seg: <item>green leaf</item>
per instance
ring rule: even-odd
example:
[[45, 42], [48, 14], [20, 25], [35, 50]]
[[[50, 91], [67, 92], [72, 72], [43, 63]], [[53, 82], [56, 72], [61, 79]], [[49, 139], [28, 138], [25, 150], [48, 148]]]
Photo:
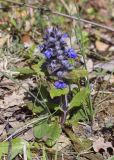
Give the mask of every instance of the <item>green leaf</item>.
[[37, 75], [44, 76], [44, 72], [41, 71], [41, 67], [45, 60], [43, 59], [41, 59], [38, 63], [32, 66], [33, 70], [35, 71]]
[[39, 139], [44, 139], [44, 138], [46, 139], [45, 142], [48, 146], [53, 146], [56, 142], [60, 135], [61, 131], [60, 125], [56, 122], [49, 123], [46, 121], [43, 122], [38, 125], [34, 127], [34, 136]]
[[70, 75], [69, 73], [70, 77], [73, 77], [71, 78], [75, 80], [76, 79], [82, 78], [88, 75], [88, 71], [85, 69], [75, 69], [77, 70], [72, 70], [74, 71], [70, 72]]
[[88, 88], [84, 88], [86, 89], [83, 89], [74, 96], [69, 105], [69, 107], [70, 109], [74, 107], [79, 106], [85, 102], [86, 102], [86, 100], [90, 92]]
[[36, 47], [34, 44], [29, 48], [28, 52], [27, 50], [27, 55], [31, 60], [34, 59], [34, 58], [33, 54]]
[[81, 109], [80, 108], [77, 112], [77, 113], [74, 114], [70, 121], [71, 124], [75, 124], [77, 122], [82, 121], [86, 121], [86, 117], [84, 111]]
[[16, 20], [12, 18], [11, 21], [12, 24], [16, 29], [18, 25], [17, 24]]
[[20, 72], [20, 74], [25, 75], [30, 75], [34, 73], [34, 71], [28, 67], [19, 67], [14, 69], [16, 72]]
[[8, 142], [1, 142], [0, 145], [0, 159], [1, 159], [3, 154], [7, 154], [8, 152]]
[[[22, 153], [24, 145], [26, 145], [27, 150], [27, 154], [28, 160], [32, 160], [30, 150], [29, 143], [23, 139], [19, 138], [14, 138], [16, 139], [13, 139], [11, 143], [12, 143], [11, 158], [11, 160], [15, 158], [19, 153]], [[1, 142], [0, 145], [0, 160], [3, 154], [7, 154], [8, 153], [8, 149], [9, 143], [7, 142]]]
[[64, 77], [66, 79], [70, 80], [75, 81], [88, 75], [88, 73], [86, 69], [76, 69], [70, 72], [65, 74]]
[[37, 105], [31, 102], [30, 101], [27, 105], [28, 109], [30, 110], [34, 113], [40, 113], [45, 110], [40, 106], [37, 106]]
[[56, 97], [67, 94], [69, 91], [69, 89], [67, 88], [61, 89], [57, 89], [53, 87], [51, 87], [51, 89], [49, 91], [50, 95], [52, 99], [55, 97]]
[[47, 160], [47, 156], [45, 147], [44, 145], [42, 151], [43, 149], [43, 154], [42, 152], [43, 155], [41, 160]]

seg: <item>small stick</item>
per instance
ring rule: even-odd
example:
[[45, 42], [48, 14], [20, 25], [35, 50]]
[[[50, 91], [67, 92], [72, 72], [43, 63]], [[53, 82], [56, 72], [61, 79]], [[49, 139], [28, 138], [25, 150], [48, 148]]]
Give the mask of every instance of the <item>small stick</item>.
[[62, 13], [50, 10], [49, 8], [41, 7], [37, 7], [29, 4], [17, 2], [15, 2], [11, 0], [4, 0], [7, 2], [15, 4], [22, 6], [30, 7], [35, 9], [39, 9], [37, 10], [48, 12], [52, 14], [64, 17], [70, 19], [82, 22], [90, 24], [94, 26], [100, 27], [108, 30], [114, 32], [114, 28], [106, 26], [107, 25], [104, 25], [91, 21], [76, 17], [77, 16], [71, 16], [67, 14]]
[[23, 149], [23, 156], [24, 160], [27, 160], [27, 153], [26, 144], [24, 144]]
[[4, 141], [4, 142], [9, 140], [9, 139], [14, 137], [15, 135], [19, 133], [25, 129], [26, 129], [30, 126], [42, 120], [49, 118], [48, 114], [47, 116], [41, 117], [34, 120], [19, 128], [7, 137]]

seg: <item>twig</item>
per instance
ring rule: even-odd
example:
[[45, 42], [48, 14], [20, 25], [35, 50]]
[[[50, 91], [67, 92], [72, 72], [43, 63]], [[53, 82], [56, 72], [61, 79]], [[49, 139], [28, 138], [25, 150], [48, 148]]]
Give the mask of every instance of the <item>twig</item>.
[[7, 137], [4, 141], [8, 141], [9, 139], [14, 137], [14, 136], [22, 131], [27, 128], [31, 125], [37, 123], [42, 120], [46, 119], [50, 116], [46, 115], [48, 116], [41, 117], [34, 120], [30, 122], [18, 129], [14, 132], [11, 134], [9, 134], [11, 135]]
[[41, 11], [48, 12], [55, 15], [64, 17], [70, 19], [82, 22], [90, 24], [94, 26], [100, 27], [108, 30], [114, 32], [114, 28], [106, 26], [106, 25], [99, 24], [95, 22], [91, 21], [76, 17], [77, 16], [72, 16], [62, 13], [54, 11], [51, 10], [45, 7], [38, 7], [28, 4], [19, 2], [15, 2], [11, 0], [4, 0], [7, 2], [19, 5], [22, 7], [23, 6], [30, 7], [34, 9], [37, 9]]
[[114, 32], [114, 29], [110, 27], [100, 24], [97, 23], [92, 21], [87, 20], [80, 18], [80, 19], [75, 16], [71, 16], [66, 14], [53, 11], [52, 12], [53, 14], [65, 17], [71, 19], [82, 22], [86, 23], [99, 27], [109, 30], [113, 32]]
[[23, 156], [24, 160], [27, 160], [27, 155], [26, 144], [24, 144], [23, 149]]

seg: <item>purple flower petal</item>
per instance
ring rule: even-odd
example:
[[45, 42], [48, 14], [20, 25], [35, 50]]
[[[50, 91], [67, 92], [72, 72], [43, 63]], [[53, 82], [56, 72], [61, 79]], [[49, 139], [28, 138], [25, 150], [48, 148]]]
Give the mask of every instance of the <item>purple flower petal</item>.
[[58, 89], [62, 89], [67, 87], [67, 84], [65, 82], [61, 81], [56, 81], [54, 84], [54, 86]]
[[68, 54], [69, 59], [70, 58], [74, 58], [72, 59], [77, 58], [78, 55], [77, 54], [73, 48], [69, 48], [67, 52]]
[[63, 55], [59, 55], [58, 57], [57, 55], [57, 59], [62, 60], [64, 59], [64, 56]]
[[63, 71], [59, 71], [55, 74], [59, 77], [63, 77], [64, 72]]
[[38, 46], [41, 52], [42, 52], [42, 51], [44, 48], [45, 47], [43, 43], [42, 45], [40, 45]]
[[46, 58], [50, 59], [53, 53], [51, 48], [50, 48], [44, 52]]

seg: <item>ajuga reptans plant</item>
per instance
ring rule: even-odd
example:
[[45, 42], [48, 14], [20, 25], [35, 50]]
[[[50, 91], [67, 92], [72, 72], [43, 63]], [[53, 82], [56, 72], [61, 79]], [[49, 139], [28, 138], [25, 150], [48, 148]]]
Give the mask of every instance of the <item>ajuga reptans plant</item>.
[[[57, 27], [53, 27], [46, 30], [46, 33], [43, 39], [44, 39], [44, 43], [38, 47], [40, 47], [41, 54], [42, 52], [46, 58], [46, 61], [45, 68], [47, 71], [49, 75], [54, 76], [58, 79], [53, 82], [55, 88], [60, 89], [66, 88], [69, 84], [68, 83], [64, 78], [66, 73], [70, 72], [71, 71], [75, 68], [76, 65], [75, 60], [78, 56], [74, 49], [71, 47], [69, 47], [66, 41], [69, 37], [66, 33], [62, 33]], [[73, 60], [75, 61], [72, 61]]]

